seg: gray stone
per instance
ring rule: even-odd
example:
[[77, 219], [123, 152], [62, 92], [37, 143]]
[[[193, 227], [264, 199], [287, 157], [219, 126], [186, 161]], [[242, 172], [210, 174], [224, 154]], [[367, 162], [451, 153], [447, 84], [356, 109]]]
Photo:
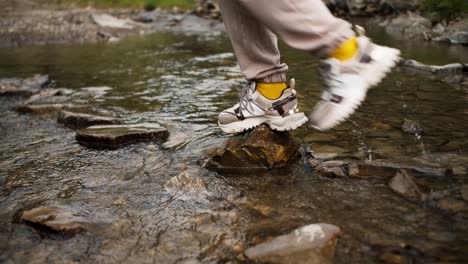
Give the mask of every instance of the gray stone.
[[39, 115], [54, 114], [59, 112], [66, 107], [62, 104], [41, 104], [39, 105], [22, 105], [17, 107], [16, 110], [17, 112], [25, 114], [34, 114]]
[[291, 264], [316, 264], [333, 263], [337, 238], [340, 232], [339, 228], [333, 225], [320, 223], [322, 224], [314, 224], [302, 227], [293, 231], [289, 234], [277, 237], [270, 241], [259, 244], [246, 250], [245, 255], [250, 259], [257, 261], [272, 263]]
[[122, 122], [121, 120], [111, 117], [106, 117], [87, 114], [70, 112], [63, 110], [59, 113], [57, 121], [61, 123], [70, 128], [75, 129], [83, 128], [95, 125], [102, 125], [121, 124]]
[[410, 120], [408, 119], [404, 119], [402, 126], [402, 130], [405, 132], [415, 134], [419, 134], [424, 131], [423, 130], [420, 125], [420, 124], [415, 121]]
[[48, 75], [35, 75], [29, 78], [23, 79], [16, 79], [12, 78], [8, 79], [0, 79], [0, 95], [12, 95], [29, 96], [33, 94], [38, 93], [41, 89], [45, 87], [50, 83]]
[[440, 34], [444, 33], [445, 29], [445, 27], [439, 23], [432, 28], [432, 32], [436, 34]]
[[144, 124], [126, 125], [115, 125], [93, 126], [83, 129], [78, 130], [76, 133], [76, 138], [79, 143], [90, 148], [105, 148], [114, 149], [124, 145], [140, 142], [162, 142], [168, 139], [169, 134], [166, 128], [161, 127], [159, 124], [152, 124], [142, 123]]
[[92, 14], [91, 17], [94, 22], [99, 26], [104, 27], [114, 28], [121, 29], [132, 29], [134, 24], [130, 21], [132, 20], [124, 19], [120, 19], [110, 15], [106, 14]]
[[430, 21], [423, 17], [415, 13], [408, 12], [407, 14], [404, 14], [392, 19], [386, 24], [385, 29], [387, 33], [400, 37], [410, 39], [414, 38], [425, 39], [426, 37], [426, 33], [431, 31], [432, 25]]
[[221, 171], [231, 171], [236, 172], [246, 169], [258, 169], [263, 170], [268, 169], [285, 167], [299, 154], [300, 142], [295, 138], [286, 132], [282, 132], [272, 131], [268, 126], [262, 125], [252, 130], [240, 135], [228, 139], [223, 146], [216, 151], [207, 162], [205, 166], [210, 169]]
[[422, 201], [427, 199], [427, 195], [421, 191], [421, 189], [414, 178], [408, 174], [408, 172], [404, 170], [399, 170], [396, 174], [389, 182], [389, 186], [392, 190], [401, 195], [405, 197], [411, 198], [415, 198]]
[[155, 21], [156, 19], [156, 12], [152, 11], [146, 11], [140, 13], [132, 19], [134, 20], [134, 21], [142, 23], [150, 23]]

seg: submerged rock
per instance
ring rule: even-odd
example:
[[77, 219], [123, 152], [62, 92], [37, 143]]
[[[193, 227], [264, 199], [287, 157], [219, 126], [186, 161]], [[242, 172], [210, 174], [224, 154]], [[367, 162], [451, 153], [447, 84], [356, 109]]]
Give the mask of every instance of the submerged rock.
[[437, 203], [437, 206], [441, 209], [448, 211], [454, 212], [458, 212], [463, 211], [467, 209], [467, 203], [462, 200], [449, 197], [441, 200]]
[[75, 113], [63, 110], [59, 114], [58, 118], [58, 122], [61, 123], [70, 128], [75, 129], [83, 128], [95, 125], [105, 125], [120, 124], [123, 122], [115, 118], [99, 116], [80, 113]]
[[55, 205], [53, 206], [44, 206], [33, 209], [32, 210], [24, 211], [21, 217], [21, 221], [26, 222], [24, 223], [35, 225], [39, 227], [47, 228], [53, 231], [60, 232], [70, 235], [80, 233], [87, 230], [91, 222], [87, 219], [82, 216], [72, 208], [67, 206], [61, 205]]
[[194, 194], [192, 195], [205, 194], [207, 191], [207, 187], [205, 182], [199, 174], [199, 170], [186, 170], [179, 174], [179, 175], [172, 178], [164, 184], [164, 188], [170, 193], [177, 194]]
[[169, 134], [166, 128], [162, 127], [158, 124], [152, 124], [142, 123], [144, 124], [126, 125], [115, 125], [93, 126], [83, 129], [78, 130], [76, 133], [76, 138], [79, 143], [90, 148], [109, 148], [113, 149], [125, 145], [140, 142], [151, 142], [155, 141], [160, 142], [167, 140]]
[[408, 174], [405, 170], [399, 170], [389, 183], [389, 187], [394, 191], [399, 194], [403, 196], [411, 198], [415, 198], [419, 200], [425, 200], [427, 197], [427, 195], [421, 191], [421, 189], [414, 178]]
[[205, 165], [208, 168], [218, 170], [231, 170], [235, 171], [241, 169], [268, 169], [285, 167], [299, 154], [300, 142], [288, 133], [272, 131], [269, 127], [263, 125], [241, 135], [233, 137], [227, 140], [223, 146], [215, 152]]
[[17, 112], [25, 114], [34, 114], [39, 115], [54, 114], [59, 112], [65, 108], [65, 105], [61, 104], [41, 104], [39, 105], [22, 105], [17, 107], [16, 110]]
[[333, 263], [337, 238], [340, 232], [339, 228], [333, 225], [320, 223], [305, 226], [295, 230], [289, 234], [277, 237], [270, 241], [259, 244], [246, 250], [245, 255], [252, 260], [271, 263], [306, 264], [312, 264]]
[[424, 131], [423, 130], [421, 126], [418, 122], [407, 119], [404, 119], [402, 126], [402, 130], [405, 132], [415, 134], [419, 134]]
[[341, 160], [335, 161], [324, 161], [313, 159], [309, 162], [315, 169], [319, 173], [325, 176], [338, 177], [378, 177], [389, 178], [394, 177], [397, 172], [402, 169], [406, 170], [411, 175], [422, 175], [437, 176], [441, 177], [451, 175], [451, 169], [443, 168], [420, 167], [403, 165], [378, 162], [364, 162], [342, 161]]
[[14, 95], [29, 96], [38, 92], [50, 83], [48, 75], [35, 75], [29, 78], [23, 79], [14, 79], [16, 78], [8, 79], [0, 79], [0, 95]]

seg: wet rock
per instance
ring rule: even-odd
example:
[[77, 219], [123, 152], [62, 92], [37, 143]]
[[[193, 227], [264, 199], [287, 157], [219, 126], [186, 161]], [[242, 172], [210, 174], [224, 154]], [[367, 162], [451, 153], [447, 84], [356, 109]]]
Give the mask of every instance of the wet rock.
[[134, 20], [134, 21], [142, 23], [150, 23], [155, 21], [156, 19], [156, 13], [153, 11], [146, 11], [140, 13], [132, 19]]
[[126, 19], [120, 19], [115, 17], [108, 14], [92, 14], [91, 17], [94, 22], [99, 26], [104, 27], [114, 28], [121, 29], [131, 29], [134, 27], [133, 26], [130, 20]]
[[382, 24], [385, 25], [385, 31], [390, 34], [400, 37], [411, 39], [416, 38], [423, 39], [427, 38], [425, 33], [431, 31], [432, 24], [429, 20], [415, 13], [409, 12], [406, 14], [404, 14], [389, 20], [385, 23]]
[[455, 212], [459, 212], [465, 210], [467, 207], [466, 203], [462, 200], [457, 199], [448, 197], [441, 200], [437, 203], [437, 206], [441, 209], [448, 211]]
[[461, 188], [461, 195], [464, 200], [468, 202], [468, 185], [463, 185]]
[[39, 115], [54, 114], [59, 112], [65, 108], [65, 105], [61, 104], [41, 104], [39, 105], [22, 105], [17, 107], [16, 110], [17, 112], [25, 114], [32, 114]]
[[423, 64], [423, 63], [413, 60], [407, 60], [403, 62], [402, 66], [409, 69], [415, 70], [426, 73], [440, 75], [460, 75], [464, 73], [464, 72], [468, 72], [468, 65], [462, 64], [460, 63], [456, 63], [445, 65], [440, 66]]
[[299, 154], [300, 142], [288, 133], [272, 131], [269, 127], [263, 125], [241, 135], [233, 137], [227, 140], [223, 146], [214, 153], [205, 165], [208, 168], [216, 170], [228, 170], [237, 171], [243, 169], [268, 169], [285, 167]]
[[421, 189], [414, 178], [408, 174], [405, 170], [401, 170], [389, 181], [389, 186], [392, 190], [401, 195], [405, 197], [417, 199], [423, 201], [427, 199], [427, 195], [421, 191]]
[[346, 162], [342, 161], [327, 161], [320, 164], [315, 168], [316, 172], [317, 172], [322, 175], [332, 177], [345, 177], [349, 176], [348, 168], [349, 168], [348, 164]]
[[165, 189], [169, 192], [173, 193], [182, 192], [187, 193], [194, 192], [198, 193], [206, 191], [206, 184], [201, 176], [198, 175], [199, 170], [187, 170], [172, 178], [164, 184]]
[[402, 130], [405, 132], [415, 134], [419, 134], [424, 131], [418, 122], [407, 119], [404, 119], [402, 126]]
[[349, 151], [343, 148], [338, 147], [329, 145], [313, 145], [312, 149], [313, 147], [314, 152], [318, 153], [322, 153], [322, 154], [326, 153], [331, 154], [342, 154], [348, 152], [350, 152]]
[[432, 28], [432, 32], [436, 34], [440, 34], [444, 33], [445, 29], [445, 27], [439, 23], [437, 24]]
[[76, 138], [79, 143], [90, 148], [107, 148], [114, 149], [124, 145], [140, 142], [163, 142], [168, 138], [169, 134], [166, 128], [161, 127], [159, 124], [152, 124], [142, 123], [144, 124], [126, 125], [115, 125], [93, 126], [83, 129], [78, 130], [76, 133]]
[[468, 45], [468, 18], [463, 18], [452, 21], [443, 31], [438, 33], [439, 36], [432, 39], [433, 41], [447, 43], [457, 45]]
[[312, 224], [295, 230], [289, 234], [277, 237], [270, 241], [259, 244], [246, 250], [245, 255], [250, 259], [257, 261], [272, 263], [287, 263], [292, 264], [297, 263], [306, 264], [333, 263], [337, 238], [340, 232], [338, 227], [328, 224]]
[[410, 166], [377, 162], [363, 162], [341, 161], [342, 160], [321, 162], [320, 160], [313, 160], [312, 165], [316, 165], [316, 171], [326, 176], [337, 177], [376, 177], [389, 178], [394, 177], [399, 170], [402, 169], [406, 170], [411, 175], [423, 175], [443, 177], [450, 175], [452, 173], [450, 169], [442, 168], [435, 168]]
[[325, 153], [315, 152], [315, 151], [311, 154], [314, 159], [323, 160], [329, 160], [337, 157], [340, 155], [337, 153]]
[[42, 90], [38, 93], [31, 96], [23, 102], [24, 105], [31, 104], [57, 104], [66, 102], [68, 98], [67, 96], [73, 93], [71, 90], [62, 88], [60, 89], [44, 89]]
[[61, 123], [70, 128], [75, 129], [83, 128], [95, 125], [105, 125], [120, 124], [123, 122], [120, 120], [115, 118], [92, 115], [80, 113], [76, 113], [63, 110], [59, 113], [57, 121]]
[[48, 76], [49, 75], [35, 75], [29, 78], [23, 79], [0, 79], [0, 95], [14, 95], [29, 96], [38, 92], [43, 88], [47, 86], [50, 82]]
[[83, 232], [87, 230], [90, 224], [89, 220], [81, 216], [79, 212], [72, 208], [67, 206], [61, 205], [56, 205], [52, 206], [44, 206], [33, 209], [32, 210], [24, 211], [21, 217], [21, 221], [31, 225], [50, 229], [51, 230], [71, 235]]

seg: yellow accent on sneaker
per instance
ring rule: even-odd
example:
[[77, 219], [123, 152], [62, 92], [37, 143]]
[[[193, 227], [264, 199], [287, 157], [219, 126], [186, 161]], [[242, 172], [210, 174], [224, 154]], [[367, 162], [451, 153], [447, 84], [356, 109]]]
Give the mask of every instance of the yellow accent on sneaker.
[[273, 100], [278, 99], [282, 95], [284, 90], [287, 88], [287, 84], [283, 82], [281, 83], [263, 83], [260, 82], [256, 83], [256, 90], [261, 94], [268, 99]]
[[357, 39], [356, 37], [352, 37], [352, 38], [346, 41], [339, 46], [329, 57], [330, 58], [334, 58], [341, 61], [345, 61], [350, 59], [357, 53], [358, 49], [358, 44]]

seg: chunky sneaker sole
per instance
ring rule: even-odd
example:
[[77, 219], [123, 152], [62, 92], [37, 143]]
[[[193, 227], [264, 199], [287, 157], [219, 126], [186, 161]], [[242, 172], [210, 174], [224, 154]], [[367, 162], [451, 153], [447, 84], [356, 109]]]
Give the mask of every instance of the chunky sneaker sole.
[[240, 102], [232, 107], [221, 112], [218, 117], [218, 124], [222, 131], [226, 133], [239, 133], [251, 129], [262, 124], [268, 125], [272, 130], [281, 131], [287, 131], [296, 129], [309, 121], [303, 112], [299, 112], [297, 105], [297, 98], [295, 89], [295, 80], [291, 79], [290, 85], [285, 89], [279, 98], [272, 100], [265, 97], [257, 91], [255, 82], [249, 82], [243, 89], [240, 98]]
[[[340, 82], [342, 87], [339, 88], [336, 95], [332, 91], [325, 94], [326, 99], [319, 102], [310, 116], [310, 126], [316, 129], [324, 131], [332, 128], [342, 122], [355, 112], [358, 107], [365, 99], [368, 89], [380, 83], [392, 69], [396, 66], [400, 59], [400, 51], [392, 48], [372, 44], [371, 50], [368, 54], [364, 54], [360, 59], [364, 61], [363, 66], [358, 72], [356, 77], [351, 76], [343, 78]], [[359, 38], [361, 42], [368, 41], [367, 39]]]
[[266, 124], [272, 129], [278, 131], [287, 131], [294, 130], [298, 128], [308, 122], [308, 120], [304, 113], [300, 112], [301, 113], [295, 113], [284, 117], [272, 116], [263, 116], [251, 117], [234, 123], [223, 125], [219, 123], [219, 126], [223, 132], [228, 133], [238, 133], [246, 131], [254, 128], [262, 124]]

